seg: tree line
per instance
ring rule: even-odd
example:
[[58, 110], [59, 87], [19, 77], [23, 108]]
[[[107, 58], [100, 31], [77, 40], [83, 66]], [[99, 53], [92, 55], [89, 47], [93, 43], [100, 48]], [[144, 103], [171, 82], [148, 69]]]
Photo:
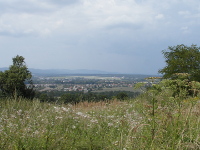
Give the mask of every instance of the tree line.
[[140, 93], [140, 92], [121, 91], [117, 91], [101, 92], [97, 93], [93, 92], [86, 93], [80, 92], [68, 92], [56, 91], [53, 91], [49, 92], [36, 92], [36, 93], [35, 97], [39, 99], [43, 102], [49, 102], [66, 103], [78, 103], [83, 101], [94, 102], [102, 101], [106, 101], [114, 99], [123, 100], [134, 98], [141, 94]]

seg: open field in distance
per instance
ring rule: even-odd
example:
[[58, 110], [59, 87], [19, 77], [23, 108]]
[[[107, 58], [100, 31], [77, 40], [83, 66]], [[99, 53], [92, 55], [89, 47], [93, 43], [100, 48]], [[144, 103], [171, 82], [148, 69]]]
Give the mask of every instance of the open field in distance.
[[139, 90], [136, 90], [132, 87], [116, 87], [112, 88], [103, 88], [102, 90], [92, 91], [95, 92], [104, 92], [117, 91], [125, 91], [136, 92]]
[[48, 77], [51, 79], [73, 79], [77, 78], [88, 79], [103, 80], [119, 80], [124, 77], [118, 77], [112, 76], [114, 77], [109, 77], [95, 76], [62, 76], [60, 77]]

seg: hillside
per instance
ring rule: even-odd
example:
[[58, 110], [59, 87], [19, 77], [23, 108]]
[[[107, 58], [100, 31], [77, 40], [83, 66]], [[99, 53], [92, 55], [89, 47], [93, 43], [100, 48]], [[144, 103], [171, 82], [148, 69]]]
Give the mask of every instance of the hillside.
[[200, 121], [199, 115], [200, 113], [200, 107], [199, 98], [192, 98], [176, 103], [177, 99], [169, 99], [165, 97], [166, 102], [158, 101], [161, 96], [162, 95], [154, 97], [142, 95], [141, 97], [127, 101], [113, 101], [92, 103], [84, 102], [75, 105], [67, 104], [59, 105], [51, 103], [42, 103], [37, 100], [32, 101], [21, 99], [16, 100], [10, 99], [1, 99], [0, 104], [1, 107], [0, 112], [0, 134], [0, 149], [106, 149], [110, 150], [117, 149], [200, 149], [199, 125]]

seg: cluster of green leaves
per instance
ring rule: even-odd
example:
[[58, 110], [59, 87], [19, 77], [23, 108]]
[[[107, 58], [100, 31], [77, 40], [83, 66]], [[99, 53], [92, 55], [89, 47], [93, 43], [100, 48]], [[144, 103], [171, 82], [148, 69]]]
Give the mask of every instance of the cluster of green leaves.
[[182, 44], [180, 45], [168, 47], [168, 49], [162, 51], [166, 60], [166, 67], [162, 68], [164, 69], [159, 70], [159, 73], [164, 74], [163, 77], [166, 78], [172, 78], [172, 76], [176, 73], [186, 73], [190, 74], [190, 80], [195, 81], [200, 81], [200, 47], [198, 47], [195, 45], [187, 46]]
[[160, 92], [165, 92], [161, 90], [163, 89], [165, 90], [169, 89], [171, 90], [173, 94], [172, 95], [173, 97], [177, 97], [184, 98], [188, 96], [197, 96], [198, 93], [200, 89], [200, 48], [195, 45], [188, 46], [181, 44], [183, 45], [172, 46], [174, 47], [168, 47], [168, 50], [164, 50], [163, 53], [166, 60], [166, 64], [167, 64], [163, 69], [159, 70], [159, 73], [162, 73], [164, 79], [169, 79], [163, 81], [159, 84], [152, 87], [152, 89], [156, 90]]
[[31, 78], [32, 78], [32, 74], [31, 73], [28, 69], [26, 65], [23, 57], [18, 55], [14, 58], [13, 59], [13, 65], [12, 65], [8, 68], [10, 69], [3, 72], [0, 72], [0, 87], [1, 91], [4, 96], [18, 97], [20, 96], [28, 98], [33, 98], [34, 96], [33, 84]]
[[153, 92], [157, 94], [159, 94], [165, 92], [169, 92], [171, 93], [171, 97], [178, 97], [182, 99], [186, 98], [190, 96], [194, 97], [199, 95], [200, 87], [200, 83], [196, 81], [189, 81], [186, 79], [183, 80], [179, 79], [169, 80], [171, 79], [163, 79], [159, 84], [155, 84], [151, 87], [149, 88], [149, 92]]

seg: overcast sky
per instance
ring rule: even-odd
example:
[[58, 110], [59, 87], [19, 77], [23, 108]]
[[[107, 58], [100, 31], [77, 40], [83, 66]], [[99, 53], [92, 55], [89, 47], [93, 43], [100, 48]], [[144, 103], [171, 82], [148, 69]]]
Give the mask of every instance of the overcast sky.
[[157, 74], [158, 70], [165, 66], [165, 61], [161, 52], [169, 46], [174, 46], [180, 44], [184, 44], [188, 46], [192, 44], [196, 44], [200, 46], [200, 0], [105, 0], [0, 0], [0, 61], [1, 59], [0, 67], [9, 67], [12, 63], [12, 58], [18, 55], [25, 57], [26, 64], [29, 68], [46, 69], [81, 69], [98, 70], [111, 72], [128, 73]]

